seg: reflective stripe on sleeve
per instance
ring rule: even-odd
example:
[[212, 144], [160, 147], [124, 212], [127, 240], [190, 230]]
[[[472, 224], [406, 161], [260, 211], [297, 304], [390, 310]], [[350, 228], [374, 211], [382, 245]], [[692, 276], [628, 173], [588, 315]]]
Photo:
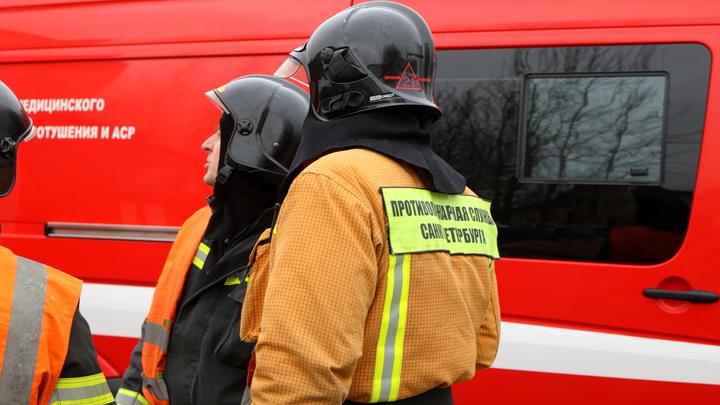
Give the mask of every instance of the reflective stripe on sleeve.
[[375, 368], [372, 392], [370, 402], [387, 402], [396, 401], [399, 393], [401, 370], [402, 366], [404, 337], [407, 319], [410, 270], [410, 255], [391, 255], [389, 257], [389, 266], [387, 278], [387, 284], [380, 332], [377, 343]]
[[119, 388], [117, 396], [116, 394], [115, 400], [118, 405], [151, 405], [149, 401], [147, 401], [141, 393], [122, 388]]
[[54, 391], [49, 403], [49, 405], [105, 405], [113, 402], [114, 400], [104, 376], [101, 372], [90, 376], [71, 378], [60, 378], [57, 383]]
[[44, 311], [45, 297], [48, 276], [45, 265], [18, 256], [13, 296], [0, 383], [0, 397], [8, 403], [14, 403], [25, 404], [29, 403], [33, 385]]
[[205, 244], [201, 242], [199, 246], [195, 256], [193, 259], [193, 264], [200, 269], [202, 269], [209, 253], [210, 247]]

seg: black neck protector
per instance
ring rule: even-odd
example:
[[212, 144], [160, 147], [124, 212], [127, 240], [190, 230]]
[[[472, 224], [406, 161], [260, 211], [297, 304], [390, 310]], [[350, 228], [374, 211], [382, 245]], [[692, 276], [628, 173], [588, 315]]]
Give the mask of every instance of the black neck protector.
[[465, 178], [436, 154], [432, 151], [429, 127], [432, 122], [432, 116], [417, 114], [421, 110], [399, 107], [392, 107], [373, 110], [327, 121], [320, 121], [310, 110], [304, 124], [300, 145], [290, 168], [290, 172], [280, 190], [280, 200], [284, 199], [293, 180], [303, 169], [302, 164], [318, 157], [329, 151], [357, 148], [369, 149], [410, 164], [423, 170], [437, 191], [449, 194], [459, 194], [463, 192], [466, 184]]
[[[243, 170], [231, 170], [225, 182], [216, 182], [212, 196], [207, 198], [213, 213], [204, 236], [209, 239], [226, 240], [231, 240], [244, 230], [252, 225], [265, 210], [274, 206], [277, 199], [278, 188], [279, 187]], [[220, 156], [224, 161], [235, 123], [229, 115], [223, 114], [220, 120], [221, 138]], [[224, 168], [222, 162], [218, 169]]]

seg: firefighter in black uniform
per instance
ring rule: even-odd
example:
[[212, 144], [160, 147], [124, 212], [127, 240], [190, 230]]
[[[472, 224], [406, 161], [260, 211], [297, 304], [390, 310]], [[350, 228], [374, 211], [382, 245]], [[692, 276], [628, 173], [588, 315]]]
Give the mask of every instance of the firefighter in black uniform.
[[203, 180], [209, 185], [214, 184], [213, 194], [208, 199], [209, 204], [199, 210], [185, 222], [177, 236], [157, 285], [150, 311], [143, 328], [142, 337], [132, 355], [116, 400], [120, 405], [162, 404], [183, 405], [196, 404], [240, 404], [245, 386], [248, 364], [254, 346], [239, 340], [239, 317], [245, 295], [248, 257], [260, 234], [271, 225], [278, 189], [297, 150], [303, 121], [309, 108], [309, 97], [304, 91], [284, 80], [269, 76], [253, 75], [240, 78], [205, 94], [223, 111], [219, 121], [219, 147], [213, 145], [214, 134], [202, 146], [208, 154], [208, 172]]

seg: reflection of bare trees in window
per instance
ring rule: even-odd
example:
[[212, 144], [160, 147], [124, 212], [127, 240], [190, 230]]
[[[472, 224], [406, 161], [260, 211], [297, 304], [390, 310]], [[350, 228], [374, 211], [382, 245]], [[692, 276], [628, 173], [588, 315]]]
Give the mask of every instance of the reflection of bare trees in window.
[[[499, 201], [513, 186], [508, 186], [507, 181], [515, 182], [515, 172], [514, 161], [516, 154], [516, 117], [519, 89], [516, 81], [491, 80], [493, 81], [462, 81], [443, 83], [436, 88], [436, 98], [445, 115], [433, 127], [434, 149], [460, 172], [467, 176], [469, 184], [484, 197]], [[510, 206], [505, 204], [495, 204], [499, 206]]]
[[[525, 156], [525, 177], [549, 180], [655, 182], [660, 181], [660, 165], [662, 146], [662, 122], [665, 80], [663, 76], [620, 76], [616, 77], [545, 77], [528, 79], [528, 89], [527, 138], [529, 147]], [[631, 168], [638, 168], [636, 175], [643, 175], [638, 179], [632, 177]]]

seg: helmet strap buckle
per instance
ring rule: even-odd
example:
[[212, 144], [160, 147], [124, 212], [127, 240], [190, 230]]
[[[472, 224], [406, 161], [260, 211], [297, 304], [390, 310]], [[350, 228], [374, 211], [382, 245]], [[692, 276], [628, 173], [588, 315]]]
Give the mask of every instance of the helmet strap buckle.
[[222, 185], [226, 182], [230, 175], [233, 169], [233, 167], [229, 165], [225, 164], [218, 172], [215, 180], [217, 185]]

